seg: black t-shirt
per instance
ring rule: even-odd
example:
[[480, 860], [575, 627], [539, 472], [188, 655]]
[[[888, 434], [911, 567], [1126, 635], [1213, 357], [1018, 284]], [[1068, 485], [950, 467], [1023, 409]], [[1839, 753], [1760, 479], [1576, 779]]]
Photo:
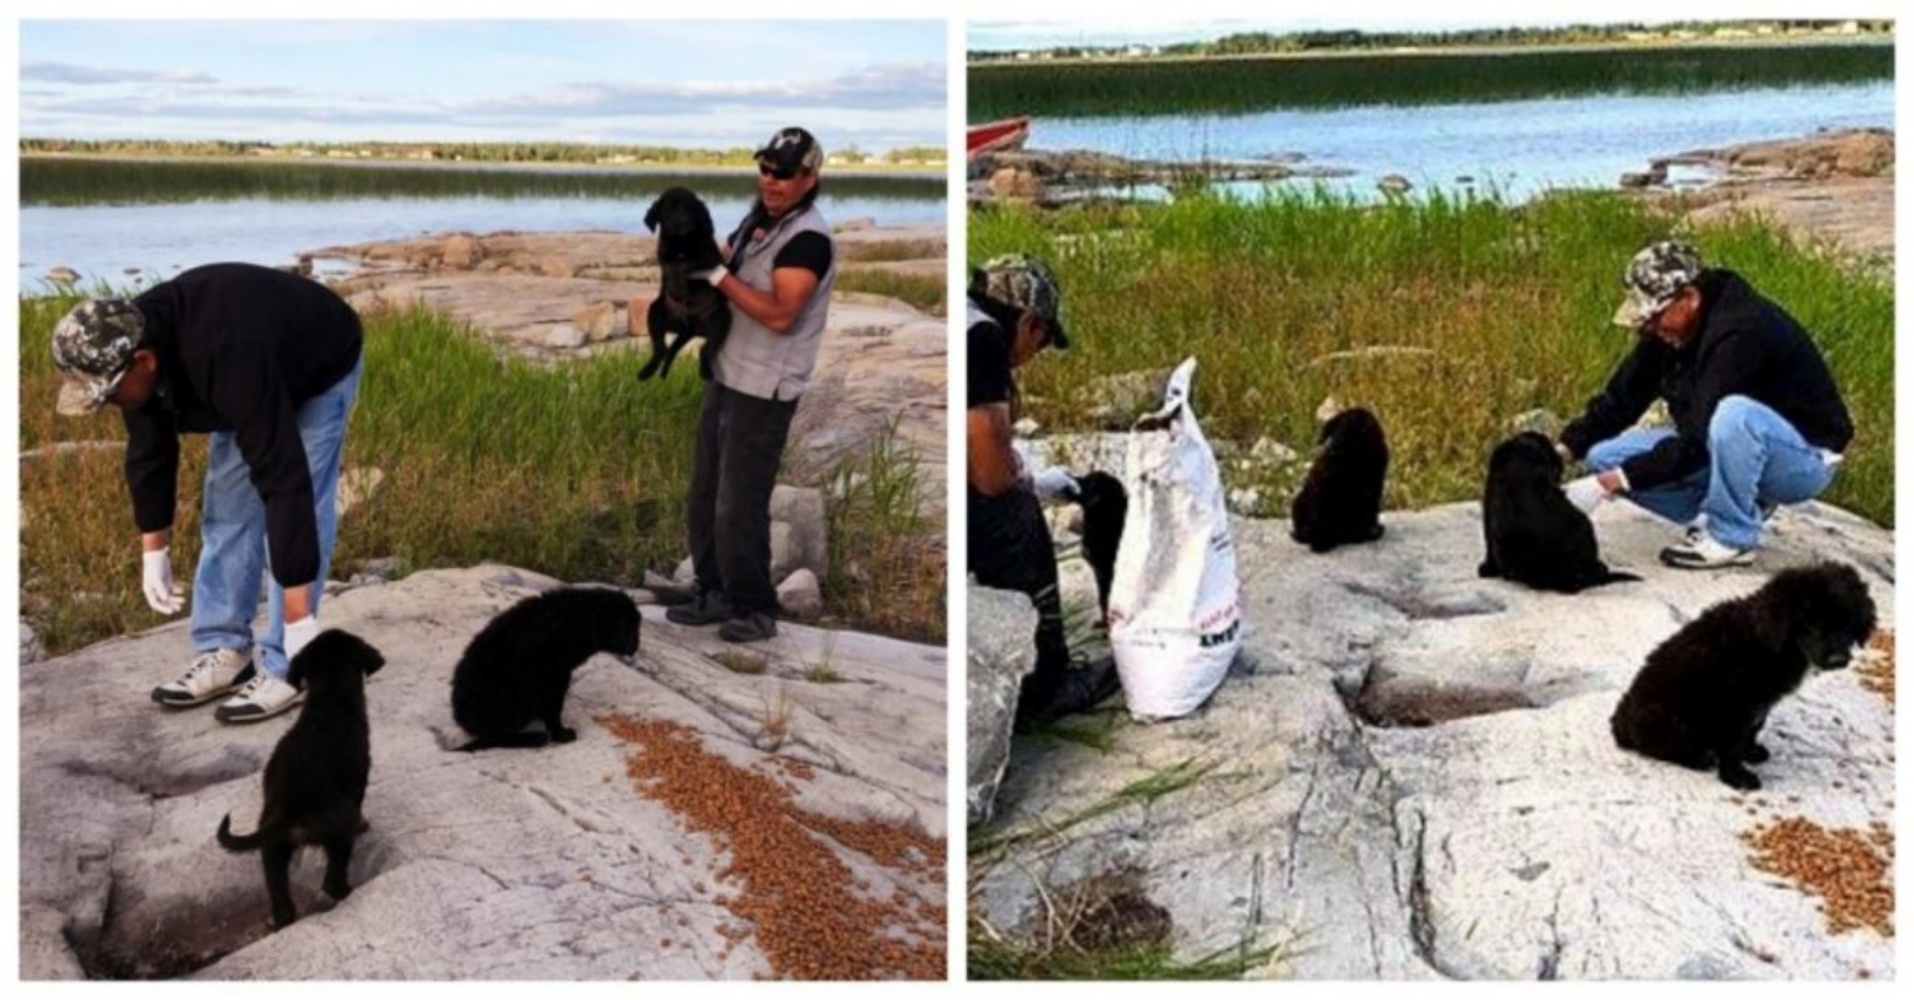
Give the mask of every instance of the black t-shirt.
[[1008, 331], [997, 322], [980, 321], [969, 327], [967, 334], [968, 360], [967, 408], [1009, 402], [1014, 391], [1010, 360], [1010, 343]]
[[821, 281], [833, 262], [833, 249], [831, 241], [825, 234], [813, 231], [797, 233], [780, 249], [773, 261], [773, 269], [784, 268], [802, 268], [810, 271]]

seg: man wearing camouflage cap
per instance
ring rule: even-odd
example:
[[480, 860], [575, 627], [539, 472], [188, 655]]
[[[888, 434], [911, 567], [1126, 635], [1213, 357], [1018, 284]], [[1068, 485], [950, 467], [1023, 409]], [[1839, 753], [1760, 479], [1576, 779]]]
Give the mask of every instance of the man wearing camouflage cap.
[[[142, 592], [159, 614], [177, 614], [187, 602], [173, 575], [170, 551], [182, 433], [210, 434], [202, 501], [200, 558], [192, 584], [191, 639], [196, 657], [182, 677], [154, 688], [152, 699], [169, 708], [193, 707], [232, 693], [214, 712], [221, 722], [243, 723], [273, 717], [299, 704], [304, 694], [286, 680], [288, 662], [319, 630], [317, 614], [335, 536], [335, 501], [345, 430], [361, 372], [361, 330], [358, 316], [337, 294], [305, 278], [250, 264], [215, 264], [188, 270], [134, 298], [83, 301], [58, 322], [51, 337], [54, 358], [65, 379], [56, 408], [64, 415], [83, 417], [110, 403], [121, 411], [127, 434], [125, 472], [142, 547]], [[272, 576], [265, 632], [256, 636], [252, 625], [268, 567]]]
[[[1649, 245], [1633, 258], [1624, 277], [1625, 295], [1613, 321], [1638, 333], [1634, 347], [1581, 416], [1563, 430], [1558, 448], [1567, 459], [1581, 458], [1589, 474], [1566, 485], [1567, 496], [1585, 511], [1617, 494], [1668, 520], [1689, 525], [1681, 543], [1662, 550], [1661, 561], [1676, 568], [1709, 568], [1752, 563], [1766, 516], [1778, 505], [1805, 502], [1821, 494], [1830, 483], [1853, 434], [1853, 424], [1820, 350], [1796, 321], [1731, 270], [1704, 267], [1695, 246], [1667, 239]], [[1657, 397], [1666, 401], [1673, 427], [1630, 429]]]
[[1117, 688], [1113, 662], [1073, 669], [1065, 635], [1053, 542], [1039, 500], [1074, 494], [1077, 484], [1067, 471], [1058, 468], [1038, 469], [1011, 441], [1018, 396], [1013, 373], [1047, 347], [1067, 349], [1070, 342], [1061, 319], [1057, 284], [1047, 267], [1031, 257], [1013, 254], [994, 258], [974, 272], [968, 293], [967, 488], [968, 569], [981, 585], [1029, 594], [1038, 613], [1036, 669], [1023, 680], [1017, 715], [1022, 721], [1047, 721], [1091, 707]]
[[775, 636], [778, 599], [771, 569], [769, 505], [798, 398], [809, 386], [825, 329], [836, 268], [830, 227], [817, 207], [823, 151], [809, 131], [794, 127], [781, 130], [756, 153], [759, 196], [723, 249], [724, 264], [695, 275], [723, 293], [733, 308], [733, 322], [721, 350], [714, 356], [700, 416], [687, 508], [687, 533], [698, 588], [693, 602], [667, 610], [667, 619], [689, 627], [721, 623], [718, 636], [728, 642], [755, 642]]

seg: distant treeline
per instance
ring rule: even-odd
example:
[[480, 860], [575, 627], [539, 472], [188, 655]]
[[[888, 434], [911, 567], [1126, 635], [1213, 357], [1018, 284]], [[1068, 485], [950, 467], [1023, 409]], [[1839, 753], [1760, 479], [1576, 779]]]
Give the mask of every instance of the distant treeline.
[[1053, 117], [1243, 114], [1280, 109], [1313, 109], [1370, 105], [1418, 106], [1603, 95], [1682, 94], [1807, 85], [1840, 85], [1893, 80], [1895, 47], [1890, 44], [1803, 44], [1752, 46], [1702, 45], [1622, 46], [1512, 50], [1363, 53], [1317, 58], [1270, 58], [1057, 62], [1049, 61], [999, 62], [971, 67], [968, 76], [968, 114], [973, 122], [1022, 115]]
[[973, 63], [1027, 58], [1080, 59], [1159, 56], [1168, 58], [1213, 57], [1422, 48], [1608, 44], [1638, 41], [1782, 37], [1892, 34], [1893, 20], [1851, 20], [1801, 19], [1785, 20], [1688, 21], [1653, 25], [1636, 23], [1466, 29], [1440, 32], [1367, 32], [1356, 30], [1234, 33], [1214, 40], [1160, 44], [1127, 44], [1096, 46], [1055, 46], [1014, 50], [972, 50], [966, 56]]
[[[302, 201], [392, 198], [652, 198], [671, 185], [691, 183], [705, 196], [749, 199], [755, 195], [757, 178], [746, 170], [690, 175], [669, 171], [638, 171], [601, 167], [561, 166], [542, 169], [452, 164], [423, 166], [353, 162], [27, 157], [20, 162], [20, 202], [27, 206], [178, 203], [183, 201], [256, 199]], [[833, 176], [826, 170], [825, 196], [921, 202], [942, 200], [946, 194], [944, 177], [938, 172], [853, 172]]]
[[[603, 165], [633, 164], [698, 167], [747, 165], [752, 162], [752, 148], [700, 149], [631, 145], [548, 143], [396, 142], [269, 143], [259, 141], [23, 138], [19, 144], [22, 154], [81, 154], [119, 156], [238, 156], [490, 163], [565, 163]], [[854, 145], [837, 150], [825, 149], [833, 162], [892, 165], [932, 165], [946, 162], [945, 151], [938, 147], [904, 147], [878, 154], [866, 153]]]

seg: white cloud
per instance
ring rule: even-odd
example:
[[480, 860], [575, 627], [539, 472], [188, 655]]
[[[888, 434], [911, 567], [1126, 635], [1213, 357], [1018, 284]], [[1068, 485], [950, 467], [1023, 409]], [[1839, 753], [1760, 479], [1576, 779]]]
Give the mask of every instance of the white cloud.
[[112, 69], [46, 61], [23, 63], [21, 70], [21, 79], [84, 85], [136, 83], [214, 84], [218, 81], [206, 72], [190, 70], [154, 70]]

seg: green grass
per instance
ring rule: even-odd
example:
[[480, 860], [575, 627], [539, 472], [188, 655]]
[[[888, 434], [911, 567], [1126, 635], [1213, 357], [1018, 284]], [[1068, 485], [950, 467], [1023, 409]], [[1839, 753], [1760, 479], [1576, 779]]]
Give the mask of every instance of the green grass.
[[894, 298], [909, 304], [926, 314], [939, 317], [944, 316], [947, 303], [946, 280], [943, 274], [919, 274], [872, 268], [843, 270], [837, 275], [834, 287], [837, 291], [870, 293]]
[[1841, 84], [1892, 80], [1894, 55], [1892, 44], [1768, 45], [1764, 46], [1619, 47], [1565, 50], [1140, 61], [1113, 63], [996, 63], [971, 65], [968, 70], [968, 115], [973, 122], [1018, 115], [1051, 117], [1237, 114], [1284, 108], [1322, 108], [1377, 104], [1414, 105], [1484, 102], [1607, 94], [1675, 94], [1794, 85]]
[[972, 860], [994, 860], [1018, 845], [1036, 840], [1056, 837], [1079, 825], [1132, 805], [1148, 805], [1168, 795], [1192, 787], [1216, 768], [1217, 762], [1200, 763], [1194, 758], [1188, 758], [1131, 782], [1106, 798], [1055, 821], [1045, 820], [1024, 829], [997, 832], [969, 838], [967, 849]]
[[966, 960], [967, 978], [972, 981], [1030, 981], [1083, 980], [1112, 981], [1211, 981], [1234, 980], [1276, 958], [1281, 950], [1275, 946], [1236, 945], [1191, 961], [1177, 961], [1171, 944], [1160, 941], [1120, 945], [1106, 948], [1046, 947], [994, 938], [973, 930], [968, 934]]
[[[385, 477], [371, 501], [342, 519], [332, 575], [342, 578], [359, 559], [396, 556], [403, 571], [502, 562], [558, 577], [638, 586], [646, 569], [670, 570], [684, 550], [683, 505], [702, 384], [693, 378], [638, 383], [630, 355], [613, 355], [546, 366], [499, 354], [468, 329], [428, 311], [367, 314], [365, 371], [347, 439], [346, 469], [379, 468]], [[138, 595], [138, 546], [121, 469], [122, 451], [89, 450], [22, 462], [22, 609], [54, 654], [160, 623]], [[47, 332], [74, 298], [22, 298], [20, 442], [23, 452], [60, 441], [124, 439], [123, 426], [115, 410], [76, 421], [54, 415], [58, 381], [46, 345]], [[873, 591], [912, 594], [930, 577], [939, 581], [938, 599], [870, 613], [870, 606], [826, 590], [827, 610], [856, 627], [914, 636], [942, 635], [942, 552], [890, 538], [878, 546], [888, 556], [865, 567]], [[841, 540], [899, 528], [928, 532], [928, 520], [904, 518], [893, 497], [872, 498], [870, 491], [916, 473], [892, 441], [861, 460], [870, 487], [826, 508]], [[198, 497], [205, 459], [205, 437], [185, 436], [174, 542], [175, 572], [190, 573], [197, 557]]]
[[[389, 165], [145, 159], [75, 159], [22, 156], [20, 201], [23, 206], [64, 206], [172, 203], [202, 200], [314, 200], [400, 198], [619, 198], [641, 203], [671, 186], [689, 184], [706, 197], [751, 199], [756, 195], [756, 178], [747, 171], [682, 173], [595, 168], [424, 167]], [[903, 201], [942, 201], [946, 195], [946, 181], [940, 176], [848, 173], [824, 178], [825, 191], [834, 196]]]
[[[1208, 195], [1168, 204], [1044, 213], [1008, 207], [972, 213], [969, 231], [971, 261], [1018, 249], [1051, 260], [1058, 275], [1074, 348], [1040, 357], [1020, 375], [1030, 414], [1050, 433], [1087, 428], [1098, 376], [1170, 367], [1188, 355], [1200, 359], [1193, 396], [1208, 436], [1247, 445], [1266, 435], [1306, 452], [1316, 433], [1315, 411], [1326, 395], [1375, 410], [1389, 433], [1392, 461], [1385, 505], [1411, 509], [1478, 496], [1485, 457], [1518, 413], [1540, 407], [1575, 416], [1628, 349], [1632, 334], [1609, 325], [1624, 264], [1640, 246], [1671, 231], [1671, 217], [1615, 193], [1563, 193], [1518, 206], [1441, 194], [1373, 206], [1320, 190], [1275, 193], [1255, 202]], [[1824, 499], [1893, 527], [1893, 290], [1885, 276], [1809, 248], [1770, 226], [1743, 218], [1692, 231], [1709, 262], [1738, 270], [1810, 329], [1828, 359], [1857, 425], [1849, 460]], [[1378, 345], [1409, 346], [1434, 353], [1312, 363], [1331, 353]], [[1294, 476], [1273, 471], [1266, 482], [1241, 482], [1226, 468], [1226, 483], [1282, 491]]]
[[827, 508], [828, 537], [833, 540], [822, 591], [829, 607], [884, 634], [941, 644], [945, 636], [946, 565], [944, 539], [932, 514], [925, 510], [921, 464], [892, 424], [873, 439], [867, 452], [839, 465], [828, 492], [836, 498]]

